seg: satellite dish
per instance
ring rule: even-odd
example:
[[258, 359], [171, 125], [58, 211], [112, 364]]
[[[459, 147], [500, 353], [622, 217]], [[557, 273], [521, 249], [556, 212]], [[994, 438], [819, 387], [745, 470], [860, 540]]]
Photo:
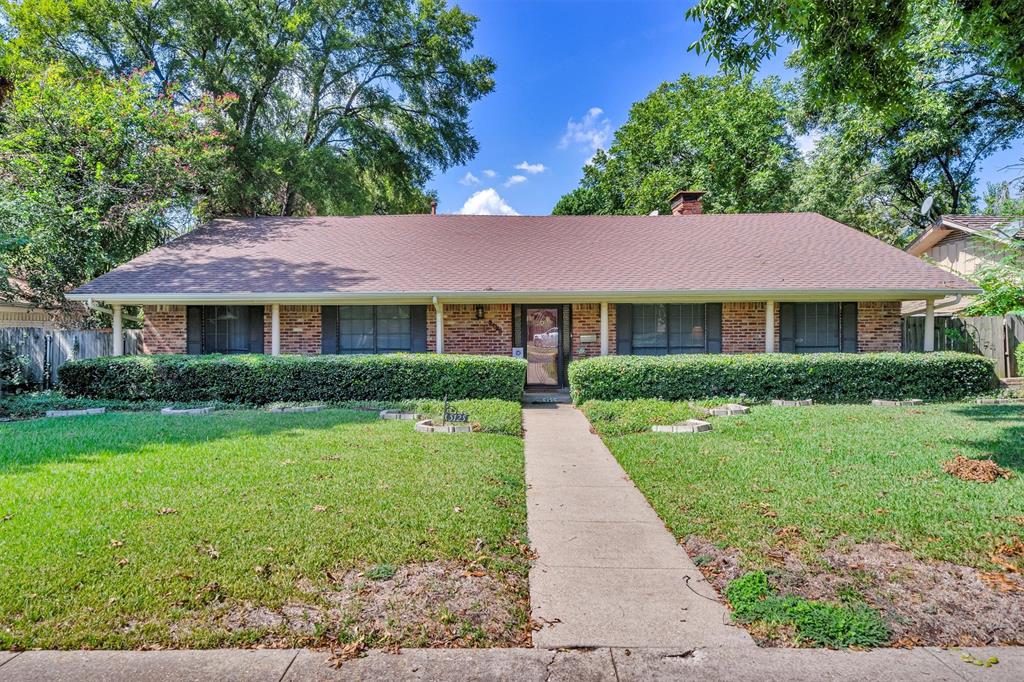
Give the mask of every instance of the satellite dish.
[[929, 216], [934, 202], [934, 196], [929, 196], [924, 199], [921, 206], [920, 213], [923, 216]]

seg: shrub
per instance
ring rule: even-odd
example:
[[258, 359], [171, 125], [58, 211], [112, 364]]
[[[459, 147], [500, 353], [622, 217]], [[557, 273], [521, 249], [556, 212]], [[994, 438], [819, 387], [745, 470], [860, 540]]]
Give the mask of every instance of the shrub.
[[679, 401], [719, 396], [740, 396], [751, 400], [788, 399], [813, 399], [819, 402], [861, 402], [875, 398], [898, 399], [957, 400], [991, 391], [997, 381], [991, 361], [980, 356], [951, 352], [921, 354], [892, 353], [791, 355], [787, 354], [639, 356], [607, 356], [576, 361], [569, 366], [569, 378], [574, 402], [581, 403], [591, 400], [632, 400], [646, 398]]
[[174, 355], [101, 358], [66, 363], [59, 371], [61, 389], [69, 396], [120, 400], [215, 401], [260, 405], [276, 402], [396, 401], [422, 398], [443, 399], [493, 398], [519, 401], [525, 380], [526, 361], [507, 357], [411, 354], [317, 357], [248, 355], [228, 356], [192, 356]]
[[0, 418], [15, 418], [20, 419], [40, 416], [51, 410], [74, 410], [103, 407], [110, 411], [154, 411], [168, 406], [182, 409], [208, 406], [219, 407], [223, 406], [211, 401], [188, 402], [104, 400], [78, 397], [68, 397], [56, 391], [38, 391], [40, 392], [24, 393], [0, 398]]
[[733, 608], [733, 618], [740, 623], [761, 622], [794, 626], [798, 639], [829, 647], [869, 647], [882, 645], [890, 639], [889, 628], [877, 612], [865, 604], [841, 605], [794, 596], [780, 596], [770, 587], [766, 574], [760, 570], [744, 575], [730, 582], [725, 591], [726, 596]]
[[1024, 343], [1021, 343], [1016, 350], [1016, 354], [1018, 369], [1018, 373], [1024, 372]]

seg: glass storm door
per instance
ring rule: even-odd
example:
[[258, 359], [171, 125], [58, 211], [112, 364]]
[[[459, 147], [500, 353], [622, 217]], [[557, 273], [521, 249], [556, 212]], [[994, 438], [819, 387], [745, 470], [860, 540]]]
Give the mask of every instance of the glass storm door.
[[559, 387], [560, 344], [559, 331], [559, 307], [547, 307], [527, 308], [525, 312], [526, 350], [526, 357], [528, 364], [527, 385]]

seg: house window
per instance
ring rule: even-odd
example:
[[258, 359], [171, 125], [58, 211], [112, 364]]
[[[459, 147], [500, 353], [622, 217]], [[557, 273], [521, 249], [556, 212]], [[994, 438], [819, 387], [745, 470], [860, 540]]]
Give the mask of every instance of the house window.
[[840, 318], [840, 305], [836, 303], [801, 303], [795, 305], [795, 352], [804, 353], [840, 352], [841, 347]]
[[264, 306], [188, 306], [186, 312], [186, 353], [194, 355], [215, 353], [228, 354], [253, 353], [263, 353]]
[[706, 315], [706, 306], [702, 304], [638, 304], [632, 306], [632, 353], [638, 355], [688, 354], [707, 352]]
[[780, 350], [787, 353], [858, 352], [858, 302], [833, 303], [820, 303], [781, 303], [779, 321]]
[[412, 348], [412, 330], [410, 306], [340, 306], [338, 310], [338, 319], [339, 325], [338, 340], [339, 352], [343, 354], [367, 354], [401, 352], [410, 352]]

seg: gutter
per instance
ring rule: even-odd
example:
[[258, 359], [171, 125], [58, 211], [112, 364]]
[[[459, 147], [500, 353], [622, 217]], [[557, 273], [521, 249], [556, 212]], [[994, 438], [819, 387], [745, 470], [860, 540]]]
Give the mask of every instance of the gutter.
[[305, 292], [169, 293], [66, 293], [67, 300], [88, 301], [99, 299], [108, 304], [152, 305], [159, 304], [264, 304], [279, 303], [308, 305], [352, 303], [432, 304], [436, 297], [450, 304], [495, 303], [632, 302], [698, 302], [829, 301], [929, 300], [954, 295], [972, 295], [982, 293], [976, 286], [944, 289], [806, 289], [710, 290], [690, 291], [682, 290], [616, 290], [612, 291], [562, 290], [510, 291], [454, 291], [364, 292], [346, 293], [332, 292]]

